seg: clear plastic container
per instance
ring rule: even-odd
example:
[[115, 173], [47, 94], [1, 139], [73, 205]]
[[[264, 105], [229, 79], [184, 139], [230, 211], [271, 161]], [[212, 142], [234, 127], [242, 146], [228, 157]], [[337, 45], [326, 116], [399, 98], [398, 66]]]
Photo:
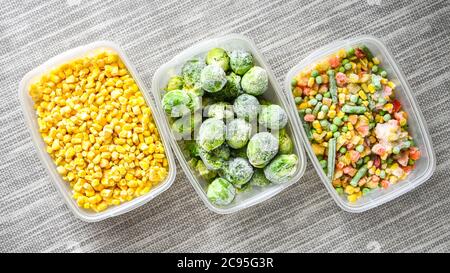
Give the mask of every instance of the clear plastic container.
[[[19, 96], [25, 117], [25, 121], [31, 132], [31, 136], [39, 155], [51, 178], [57, 188], [63, 197], [70, 210], [79, 218], [87, 222], [96, 222], [128, 212], [146, 203], [169, 188], [175, 179], [176, 173], [175, 161], [167, 139], [168, 134], [160, 118], [162, 116], [159, 111], [155, 106], [138, 75], [135, 69], [119, 46], [111, 42], [105, 41], [100, 41], [72, 49], [52, 58], [43, 64], [26, 74], [21, 81], [19, 87]], [[80, 208], [72, 197], [70, 185], [65, 181], [61, 177], [56, 170], [56, 166], [49, 154], [46, 151], [46, 146], [39, 132], [36, 113], [33, 107], [34, 103], [28, 93], [28, 88], [31, 83], [36, 80], [43, 74], [69, 61], [90, 54], [92, 51], [104, 48], [116, 51], [124, 63], [138, 86], [151, 110], [163, 143], [169, 164], [169, 170], [167, 178], [161, 182], [148, 193], [118, 206], [111, 206], [104, 211], [100, 212], [96, 212]]]
[[270, 198], [296, 182], [297, 182], [304, 173], [306, 165], [306, 158], [300, 136], [298, 124], [295, 117], [296, 113], [289, 108], [286, 99], [271, 70], [253, 42], [241, 35], [233, 34], [201, 42], [187, 49], [159, 68], [154, 75], [152, 85], [152, 90], [159, 112], [163, 112], [161, 102], [162, 97], [164, 90], [169, 78], [174, 75], [179, 75], [183, 64], [188, 60], [194, 57], [199, 56], [204, 57], [209, 50], [215, 47], [221, 47], [228, 51], [235, 49], [243, 49], [251, 52], [255, 60], [255, 64], [267, 70], [269, 78], [269, 89], [264, 93], [264, 97], [272, 102], [277, 103], [286, 110], [289, 120], [287, 131], [294, 142], [295, 148], [294, 153], [298, 155], [299, 161], [297, 170], [290, 181], [279, 185], [272, 185], [263, 188], [255, 187], [250, 191], [237, 194], [235, 200], [230, 204], [226, 206], [218, 206], [211, 203], [206, 197], [207, 182], [198, 176], [189, 166], [180, 147], [177, 142], [173, 133], [169, 127], [169, 121], [166, 115], [164, 115], [164, 130], [172, 132], [169, 140], [180, 163], [189, 180], [198, 194], [209, 209], [217, 213], [223, 214], [232, 213], [259, 203]]
[[[433, 174], [436, 165], [435, 158], [430, 137], [422, 114], [407, 83], [403, 74], [387, 49], [381, 41], [374, 37], [368, 36], [364, 36], [356, 38], [342, 41], [338, 41], [317, 50], [311, 54], [288, 72], [285, 80], [284, 87], [288, 94], [289, 102], [291, 109], [296, 109], [295, 103], [291, 91], [291, 79], [309, 65], [314, 63], [337, 51], [342, 48], [347, 48], [351, 46], [366, 45], [374, 55], [379, 58], [381, 65], [388, 73], [389, 79], [397, 85], [395, 93], [396, 97], [401, 103], [403, 108], [409, 115], [408, 121], [409, 127], [409, 131], [413, 137], [414, 141], [421, 151], [421, 157], [416, 163], [416, 167], [406, 179], [402, 180], [386, 189], [378, 189], [359, 199], [354, 203], [350, 203], [345, 197], [338, 194], [334, 188], [321, 167], [317, 158], [313, 152], [305, 131], [302, 125], [301, 133], [306, 149], [313, 164], [322, 181], [333, 198], [342, 209], [349, 212], [357, 213], [365, 211], [378, 206], [391, 200], [415, 188], [426, 181]], [[305, 122], [296, 115], [299, 123]]]

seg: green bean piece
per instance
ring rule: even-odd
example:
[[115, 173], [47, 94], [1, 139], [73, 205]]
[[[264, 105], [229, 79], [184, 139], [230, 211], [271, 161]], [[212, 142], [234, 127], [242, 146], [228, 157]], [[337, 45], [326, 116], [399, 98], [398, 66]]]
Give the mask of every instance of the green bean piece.
[[317, 116], [317, 115], [320, 110], [322, 106], [322, 103], [320, 102], [318, 102], [313, 110], [312, 114], [315, 116]]
[[331, 138], [328, 143], [328, 164], [327, 168], [328, 172], [327, 175], [331, 182], [333, 180], [335, 168], [336, 147], [336, 140], [335, 138]]
[[309, 124], [309, 123], [304, 121], [304, 115], [300, 113], [299, 114], [299, 115], [302, 121], [302, 124], [308, 139], [310, 140], [314, 139], [313, 138], [311, 131], [311, 128]]
[[356, 106], [345, 104], [341, 109], [344, 113], [351, 114], [364, 114], [367, 110], [368, 109], [364, 106]]
[[372, 60], [374, 57], [372, 53], [368, 48], [366, 45], [362, 45], [364, 46], [361, 46], [361, 48], [366, 55], [368, 59], [368, 60]]
[[350, 184], [354, 187], [356, 187], [357, 186], [360, 179], [365, 175], [368, 170], [367, 165], [364, 165], [358, 170], [356, 174], [352, 179], [350, 182]]
[[329, 70], [328, 72], [329, 78], [329, 91], [331, 95], [333, 104], [337, 104], [338, 100], [337, 89], [337, 85], [335, 77], [335, 73], [333, 70]]

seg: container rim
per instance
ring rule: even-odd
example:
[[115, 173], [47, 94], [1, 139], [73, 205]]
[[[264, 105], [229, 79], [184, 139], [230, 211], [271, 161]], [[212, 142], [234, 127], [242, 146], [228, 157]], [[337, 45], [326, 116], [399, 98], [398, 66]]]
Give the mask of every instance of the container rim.
[[[212, 205], [205, 197], [204, 191], [197, 181], [181, 152], [175, 139], [170, 135], [170, 142], [180, 164], [189, 181], [200, 198], [209, 209], [214, 212], [220, 214], [230, 214], [255, 205], [261, 203], [274, 196], [286, 188], [298, 182], [305, 172], [306, 166], [306, 157], [305, 152], [302, 146], [302, 141], [297, 132], [295, 127], [298, 127], [298, 123], [294, 116], [292, 109], [288, 108], [288, 103], [282, 90], [265, 58], [260, 53], [255, 43], [249, 38], [241, 34], [234, 33], [211, 38], [197, 42], [176, 55], [167, 62], [161, 65], [156, 71], [153, 77], [151, 89], [154, 97], [157, 98], [161, 95], [158, 85], [158, 80], [163, 72], [169, 70], [174, 67], [179, 60], [191, 58], [196, 55], [191, 52], [199, 48], [211, 44], [218, 46], [226, 41], [233, 40], [240, 40], [248, 44], [252, 51], [254, 58], [257, 59], [261, 66], [265, 68], [268, 74], [270, 82], [281, 103], [287, 114], [292, 127], [291, 129], [293, 137], [295, 137], [298, 144], [298, 152], [299, 162], [297, 171], [295, 175], [290, 181], [283, 184], [279, 184], [277, 188], [270, 192], [266, 191], [259, 193], [259, 199], [247, 206], [243, 203], [230, 208], [222, 208]], [[158, 101], [155, 106], [163, 113], [162, 107]], [[167, 122], [163, 122], [166, 130], [170, 130]]]
[[[86, 222], [96, 222], [120, 215], [130, 211], [143, 205], [165, 191], [173, 184], [176, 174], [176, 167], [172, 151], [166, 139], [167, 133], [161, 125], [159, 118], [160, 115], [151, 98], [148, 94], [147, 89], [140, 78], [135, 68], [119, 45], [111, 41], [102, 40], [69, 49], [49, 59], [25, 74], [19, 84], [19, 99], [24, 117], [26, 126], [30, 132], [32, 141], [40, 160], [43, 164], [47, 173], [68, 207], [76, 217]], [[73, 199], [70, 192], [63, 183], [66, 183], [56, 171], [56, 167], [53, 161], [46, 151], [41, 148], [45, 148], [45, 144], [35, 125], [37, 122], [34, 109], [29, 106], [33, 103], [28, 93], [28, 87], [32, 81], [54, 68], [75, 59], [88, 55], [101, 48], [107, 48], [117, 53], [138, 86], [147, 104], [150, 108], [158, 130], [161, 136], [169, 166], [168, 176], [149, 192], [130, 201], [125, 202], [117, 206], [112, 206], [101, 212], [89, 212], [79, 207]]]
[[[363, 35], [352, 38], [339, 40], [330, 43], [315, 50], [293, 67], [289, 71], [286, 75], [284, 83], [284, 88], [288, 95], [288, 100], [292, 107], [296, 107], [291, 92], [291, 79], [301, 70], [311, 64], [343, 47], [357, 44], [361, 44], [367, 41], [374, 43], [386, 57], [385, 62], [389, 63], [402, 86], [404, 90], [405, 96], [414, 111], [408, 115], [414, 115], [418, 123], [418, 127], [420, 132], [423, 137], [424, 145], [429, 155], [425, 172], [406, 185], [395, 190], [385, 195], [380, 196], [376, 199], [372, 199], [371, 203], [375, 203], [375, 205], [366, 204], [351, 206], [342, 201], [331, 184], [320, 169], [318, 160], [311, 149], [310, 144], [303, 127], [300, 130], [300, 134], [309, 158], [312, 162], [318, 174], [329, 193], [338, 206], [345, 211], [353, 213], [360, 213], [388, 202], [419, 186], [431, 177], [436, 167], [436, 161], [431, 139], [423, 115], [407, 81], [405, 76], [394, 60], [393, 56], [381, 40], [371, 35]], [[298, 116], [296, 119], [302, 124], [304, 123]]]

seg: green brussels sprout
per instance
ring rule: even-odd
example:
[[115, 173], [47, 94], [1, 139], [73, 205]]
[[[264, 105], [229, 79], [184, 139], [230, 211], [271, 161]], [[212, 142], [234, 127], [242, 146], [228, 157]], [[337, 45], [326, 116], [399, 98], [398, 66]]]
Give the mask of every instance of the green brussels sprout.
[[197, 164], [196, 164], [195, 168], [198, 172], [201, 177], [207, 181], [211, 181], [212, 180], [217, 176], [217, 172], [213, 170], [208, 169], [202, 160], [198, 160]]
[[165, 89], [166, 91], [179, 90], [183, 89], [184, 85], [184, 81], [183, 77], [177, 75], [170, 78], [168, 83]]
[[228, 103], [224, 102], [218, 102], [207, 106], [204, 111], [205, 111], [206, 116], [210, 118], [224, 119], [228, 120], [234, 118], [233, 106]]
[[230, 149], [231, 157], [239, 157], [243, 158], [248, 159], [247, 154], [247, 147], [245, 146], [239, 149]]
[[271, 182], [265, 177], [263, 169], [255, 169], [254, 173], [249, 183], [254, 186], [263, 187], [269, 185]]
[[275, 156], [278, 152], [279, 144], [277, 138], [270, 133], [266, 132], [262, 132], [254, 135], [250, 140], [247, 147], [247, 154], [249, 161], [254, 167], [258, 168], [262, 168], [268, 164]]
[[195, 128], [201, 124], [202, 120], [202, 118], [200, 114], [194, 114], [190, 116], [186, 115], [176, 120], [172, 123], [172, 129], [177, 135], [177, 139], [183, 138], [186, 139], [190, 139], [191, 135]]
[[243, 75], [241, 82], [241, 86], [244, 92], [251, 95], [257, 96], [261, 95], [267, 90], [268, 86], [268, 77], [267, 73], [263, 68], [256, 66], [254, 67], [253, 67]]
[[191, 87], [195, 86], [196, 84], [200, 82], [200, 78], [201, 72], [205, 65], [204, 61], [198, 58], [193, 59], [189, 60], [183, 65], [181, 72], [182, 70], [182, 74], [185, 84], [186, 84]]
[[287, 182], [291, 178], [295, 172], [297, 168], [298, 161], [298, 157], [294, 154], [285, 155], [287, 154], [282, 154], [274, 158], [264, 169], [264, 173], [267, 179], [271, 181], [272, 183], [279, 184]]
[[285, 129], [284, 128], [280, 130], [279, 135], [279, 153], [284, 154], [291, 154], [293, 151], [293, 147], [294, 149], [293, 143], [291, 139], [288, 135]]
[[272, 105], [266, 106], [262, 106], [258, 121], [259, 123], [260, 124], [269, 129], [273, 130], [277, 130], [281, 129], [285, 127], [288, 121], [288, 118], [286, 113], [280, 106], [273, 104]]
[[211, 64], [215, 64], [221, 67], [225, 72], [229, 69], [229, 65], [230, 59], [227, 53], [224, 49], [220, 48], [213, 48], [207, 53], [206, 60], [206, 64], [211, 65]]
[[200, 97], [202, 97], [204, 94], [204, 90], [201, 88], [199, 83], [192, 86], [190, 86], [186, 84], [184, 84], [183, 89], [184, 90], [189, 93], [190, 92], [194, 93], [195, 94]]
[[252, 130], [252, 126], [249, 123], [242, 119], [234, 119], [229, 123], [227, 124], [226, 135], [226, 141], [229, 146], [234, 149], [238, 149], [244, 147], [247, 143], [251, 135]]
[[198, 143], [203, 149], [207, 151], [211, 151], [223, 144], [225, 140], [225, 133], [226, 129], [225, 124], [222, 120], [213, 118], [209, 118], [203, 122], [199, 130], [198, 139]]
[[253, 168], [247, 160], [243, 158], [232, 158], [226, 165], [222, 171], [222, 175], [227, 181], [231, 182], [234, 186], [242, 185], [250, 181], [254, 171]]
[[216, 171], [221, 169], [225, 167], [224, 166], [226, 161], [221, 157], [217, 155], [212, 152], [205, 151], [204, 149], [200, 148], [199, 151], [199, 155], [207, 169]]
[[183, 90], [174, 90], [167, 92], [164, 96], [162, 100], [162, 105], [164, 110], [169, 116], [174, 117], [180, 117], [184, 115], [188, 114], [196, 110], [199, 106], [199, 101], [194, 98], [193, 93], [188, 93]]
[[226, 75], [224, 71], [220, 66], [216, 65], [212, 64], [214, 65], [209, 65], [204, 68], [201, 72], [200, 79], [200, 84], [203, 89], [208, 92], [213, 93], [220, 91], [225, 85], [227, 81]]
[[239, 96], [242, 92], [241, 85], [240, 86], [241, 77], [233, 73], [230, 73], [230, 74], [226, 76], [227, 80], [227, 82], [223, 89], [220, 92], [214, 93], [216, 99], [223, 100], [232, 100]]
[[208, 186], [207, 193], [207, 197], [209, 201], [216, 205], [222, 206], [230, 204], [233, 200], [235, 196], [236, 192], [236, 191], [232, 184], [225, 179], [221, 178], [217, 178]]
[[252, 186], [249, 181], [248, 183], [246, 183], [242, 185], [234, 185], [236, 189], [236, 193], [241, 193], [250, 191], [252, 188]]
[[240, 118], [250, 122], [256, 119], [261, 109], [261, 107], [256, 97], [247, 94], [243, 94], [241, 95], [235, 99], [233, 106], [235, 112], [238, 118]]
[[239, 75], [244, 75], [252, 66], [253, 68], [253, 58], [251, 54], [250, 53], [243, 50], [235, 50], [230, 53], [230, 64], [231, 68], [235, 73]]
[[199, 156], [199, 151], [200, 149], [197, 143], [193, 140], [187, 140], [183, 142], [183, 144], [182, 149], [186, 157], [190, 158], [194, 158]]
[[229, 146], [225, 144], [224, 144], [210, 152], [213, 155], [226, 161], [230, 159], [231, 152]]

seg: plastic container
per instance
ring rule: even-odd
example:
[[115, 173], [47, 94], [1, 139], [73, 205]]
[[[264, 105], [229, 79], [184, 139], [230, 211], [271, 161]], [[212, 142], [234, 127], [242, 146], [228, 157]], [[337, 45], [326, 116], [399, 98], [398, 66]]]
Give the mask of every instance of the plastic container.
[[[379, 58], [381, 65], [388, 73], [388, 78], [397, 85], [395, 93], [396, 97], [401, 103], [403, 108], [409, 115], [408, 121], [409, 127], [409, 131], [413, 137], [414, 141], [421, 151], [422, 155], [420, 159], [416, 162], [416, 167], [405, 180], [402, 180], [386, 189], [378, 189], [352, 203], [348, 202], [346, 198], [338, 194], [322, 169], [317, 158], [313, 152], [305, 131], [301, 125], [301, 133], [306, 149], [313, 164], [322, 181], [337, 204], [345, 211], [356, 213], [362, 212], [378, 206], [392, 200], [424, 183], [433, 174], [436, 165], [435, 158], [430, 137], [422, 114], [412, 94], [403, 74], [387, 49], [381, 41], [374, 37], [368, 36], [364, 36], [342, 41], [338, 41], [317, 50], [311, 54], [288, 72], [285, 81], [284, 87], [288, 93], [290, 108], [295, 109], [295, 103], [291, 91], [291, 79], [307, 66], [318, 61], [342, 48], [347, 48], [351, 46], [366, 45], [374, 55]], [[305, 122], [296, 115], [300, 123]]]
[[[164, 126], [162, 126], [161, 115], [148, 94], [145, 87], [137, 74], [135, 69], [123, 52], [116, 44], [106, 41], [100, 41], [72, 49], [52, 58], [43, 64], [26, 74], [21, 81], [19, 87], [19, 96], [25, 117], [25, 121], [30, 130], [32, 139], [38, 152], [38, 154], [57, 188], [63, 197], [70, 210], [80, 219], [87, 222], [96, 222], [128, 212], [146, 203], [169, 188], [175, 179], [176, 169], [174, 158], [167, 139], [167, 133]], [[38, 130], [36, 113], [33, 107], [34, 103], [28, 93], [28, 88], [31, 83], [43, 74], [56, 67], [76, 58], [88, 55], [91, 51], [103, 48], [110, 49], [118, 53], [121, 59], [124, 63], [141, 91], [147, 103], [151, 109], [164, 146], [169, 165], [169, 170], [167, 178], [161, 182], [148, 193], [144, 195], [123, 203], [118, 206], [110, 206], [105, 211], [97, 212], [80, 208], [72, 197], [70, 185], [61, 178], [52, 159], [46, 151], [46, 146]]]
[[194, 57], [199, 56], [204, 57], [209, 50], [215, 47], [221, 47], [228, 51], [235, 49], [243, 49], [252, 53], [256, 64], [267, 70], [269, 78], [269, 89], [264, 93], [264, 97], [284, 108], [288, 114], [289, 120], [287, 131], [294, 141], [295, 147], [295, 152], [299, 158], [299, 162], [297, 170], [290, 181], [286, 183], [278, 185], [272, 185], [263, 188], [255, 187], [250, 191], [237, 194], [235, 200], [230, 204], [226, 206], [218, 206], [211, 203], [206, 197], [207, 182], [198, 176], [188, 165], [181, 149], [177, 142], [173, 133], [169, 127], [169, 119], [164, 114], [164, 129], [171, 132], [171, 136], [169, 140], [180, 163], [189, 180], [200, 197], [209, 209], [217, 213], [224, 214], [236, 212], [266, 200], [298, 181], [305, 171], [306, 163], [306, 158], [299, 133], [298, 123], [295, 118], [295, 113], [289, 107], [284, 95], [276, 81], [274, 76], [266, 62], [257, 49], [254, 43], [244, 36], [235, 34], [225, 36], [201, 42], [187, 49], [159, 68], [155, 73], [152, 84], [152, 90], [159, 112], [163, 112], [161, 102], [162, 96], [165, 92], [163, 89], [166, 85], [170, 77], [180, 73], [182, 65], [188, 60]]

